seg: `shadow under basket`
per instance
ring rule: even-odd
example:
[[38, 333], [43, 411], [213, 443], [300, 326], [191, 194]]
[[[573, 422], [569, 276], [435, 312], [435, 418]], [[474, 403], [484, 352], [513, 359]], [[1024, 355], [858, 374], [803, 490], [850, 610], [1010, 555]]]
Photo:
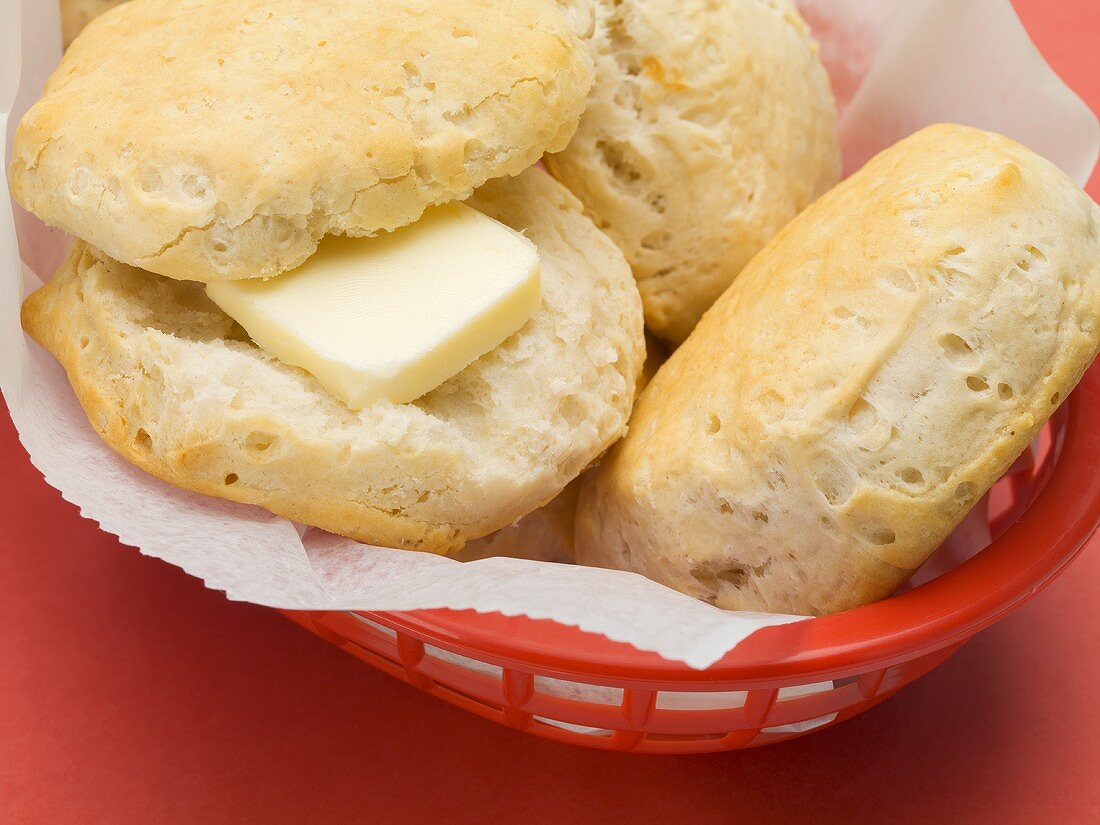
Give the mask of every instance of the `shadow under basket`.
[[439, 698], [506, 726], [554, 740], [609, 750], [672, 754], [724, 751], [782, 741], [844, 721], [877, 704], [941, 663], [973, 636], [1016, 609], [1062, 572], [1081, 550], [1100, 519], [1100, 369], [1092, 369], [1044, 429], [1043, 434], [991, 491], [987, 512], [992, 543], [977, 554], [929, 581], [874, 604], [837, 614], [759, 631], [708, 669], [700, 671], [624, 644], [550, 621], [464, 611], [438, 610], [400, 613], [286, 612], [287, 617], [360, 659]]

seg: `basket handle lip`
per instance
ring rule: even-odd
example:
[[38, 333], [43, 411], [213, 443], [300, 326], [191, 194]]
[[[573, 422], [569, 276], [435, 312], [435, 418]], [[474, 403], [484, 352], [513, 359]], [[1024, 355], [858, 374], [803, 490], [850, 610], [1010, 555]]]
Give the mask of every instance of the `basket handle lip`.
[[1100, 417], [1100, 365], [1088, 371], [1065, 403], [1067, 411], [1060, 456], [1044, 488], [1016, 522], [982, 552], [952, 570], [904, 594], [841, 613], [761, 630], [706, 670], [697, 670], [632, 646], [551, 621], [464, 610], [433, 610], [360, 614], [453, 651], [506, 666], [607, 679], [701, 682], [716, 688], [715, 681], [752, 685], [814, 677], [838, 677], [886, 667], [963, 641], [1025, 602], [1052, 580], [1078, 555], [1100, 523]]

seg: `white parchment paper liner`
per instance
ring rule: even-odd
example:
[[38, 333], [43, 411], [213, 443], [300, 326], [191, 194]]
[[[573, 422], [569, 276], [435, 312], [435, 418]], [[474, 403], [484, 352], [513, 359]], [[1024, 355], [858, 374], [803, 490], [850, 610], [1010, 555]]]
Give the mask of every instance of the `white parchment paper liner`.
[[[759, 628], [800, 618], [720, 611], [630, 573], [498, 558], [464, 564], [434, 556], [367, 546], [299, 526], [261, 510], [180, 491], [140, 472], [110, 451], [89, 427], [60, 366], [22, 334], [19, 323], [20, 300], [62, 259], [68, 240], [16, 208], [10, 211], [6, 177], [0, 183], [0, 385], [23, 444], [46, 480], [105, 530], [143, 552], [177, 566], [233, 599], [281, 608], [325, 610], [403, 610], [445, 607], [553, 619], [704, 669]], [[846, 171], [853, 171], [872, 154], [926, 124], [950, 120], [1001, 131], [1033, 147], [1083, 183], [1095, 162], [1100, 141], [1096, 118], [1048, 68], [1029, 41], [1007, 0], [802, 0], [803, 10], [818, 36], [842, 106], [841, 130]], [[60, 55], [57, 3], [41, 0], [0, 0], [0, 136], [5, 137], [5, 160], [15, 123], [38, 94]]]

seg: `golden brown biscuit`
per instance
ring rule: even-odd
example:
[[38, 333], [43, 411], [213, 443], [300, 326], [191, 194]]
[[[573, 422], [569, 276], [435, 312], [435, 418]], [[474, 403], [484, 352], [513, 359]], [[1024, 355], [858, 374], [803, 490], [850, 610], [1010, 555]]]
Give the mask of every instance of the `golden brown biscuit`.
[[[127, 0], [60, 0], [60, 6], [63, 37], [63, 44], [67, 48], [75, 38], [91, 20]], [[576, 34], [585, 39], [591, 36], [594, 24], [594, 15], [590, 0], [556, 0]]]
[[91, 20], [126, 0], [60, 0], [60, 10], [62, 30], [63, 45], [67, 48], [87, 24]]
[[[544, 506], [528, 514], [516, 523], [482, 538], [469, 542], [456, 557], [459, 561], [472, 561], [499, 556], [570, 564], [575, 560], [574, 543], [574, 526], [577, 500], [584, 475], [570, 483], [555, 499]], [[667, 356], [661, 344], [647, 332], [645, 337], [646, 359], [637, 383], [638, 395], [645, 388]]]
[[569, 484], [559, 495], [542, 507], [526, 515], [515, 524], [508, 526], [468, 543], [455, 557], [458, 561], [469, 562], [494, 557], [505, 557], [557, 563], [572, 563], [574, 559], [574, 522], [577, 502], [582, 476]]
[[596, 0], [597, 24], [592, 44], [596, 62], [596, 82], [576, 136], [564, 152], [547, 158], [547, 167], [582, 199], [591, 215], [623, 249], [640, 283], [648, 327], [662, 338], [678, 344], [743, 267], [777, 231], [838, 179], [839, 157], [833, 96], [816, 47], [791, 0], [725, 0]]
[[806, 613], [838, 611], [887, 596], [921, 564], [1027, 445], [1080, 378], [1100, 346], [1100, 208], [1053, 165], [1005, 137], [945, 124], [926, 129], [885, 151], [803, 213], [754, 259], [657, 375], [636, 405], [628, 436], [612, 450], [581, 491], [576, 548], [580, 563], [633, 570], [724, 608]]
[[25, 116], [16, 133], [10, 179], [15, 199], [47, 222], [60, 226], [117, 260], [168, 276], [203, 281], [272, 276], [302, 263], [325, 233], [368, 235], [414, 222], [428, 205], [464, 198], [488, 179], [517, 174], [547, 151], [563, 148], [576, 127], [592, 78], [591, 60], [562, 10], [552, 0], [377, 0], [367, 3], [338, 0], [142, 0], [120, 6], [92, 23], [67, 52], [41, 98]]
[[644, 356], [641, 303], [622, 253], [582, 214], [576, 198], [542, 171], [533, 168], [517, 178], [490, 182], [468, 203], [525, 234], [538, 246], [541, 258], [542, 306], [518, 333], [435, 390], [410, 404], [377, 403], [355, 413], [329, 394], [308, 373], [281, 363], [251, 343], [239, 327], [206, 298], [202, 285], [168, 279], [121, 264], [80, 242], [51, 283], [30, 296], [22, 309], [25, 329], [61, 361], [95, 430], [121, 455], [154, 475], [183, 488], [264, 507], [283, 516], [370, 543], [450, 553], [469, 540], [507, 525], [550, 500], [624, 432]]

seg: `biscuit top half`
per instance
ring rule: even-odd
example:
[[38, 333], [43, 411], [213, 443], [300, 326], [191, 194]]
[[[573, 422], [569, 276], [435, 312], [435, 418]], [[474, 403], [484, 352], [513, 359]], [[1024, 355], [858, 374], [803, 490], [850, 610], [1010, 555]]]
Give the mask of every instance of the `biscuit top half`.
[[429, 206], [464, 198], [488, 179], [517, 174], [547, 152], [562, 150], [576, 129], [592, 80], [592, 64], [564, 6], [551, 0], [140, 0], [124, 4], [92, 22], [68, 52], [16, 133], [10, 179], [15, 199], [49, 223], [62, 227], [120, 261], [174, 278], [203, 281], [269, 277], [302, 264], [326, 233], [368, 236], [410, 224]]

